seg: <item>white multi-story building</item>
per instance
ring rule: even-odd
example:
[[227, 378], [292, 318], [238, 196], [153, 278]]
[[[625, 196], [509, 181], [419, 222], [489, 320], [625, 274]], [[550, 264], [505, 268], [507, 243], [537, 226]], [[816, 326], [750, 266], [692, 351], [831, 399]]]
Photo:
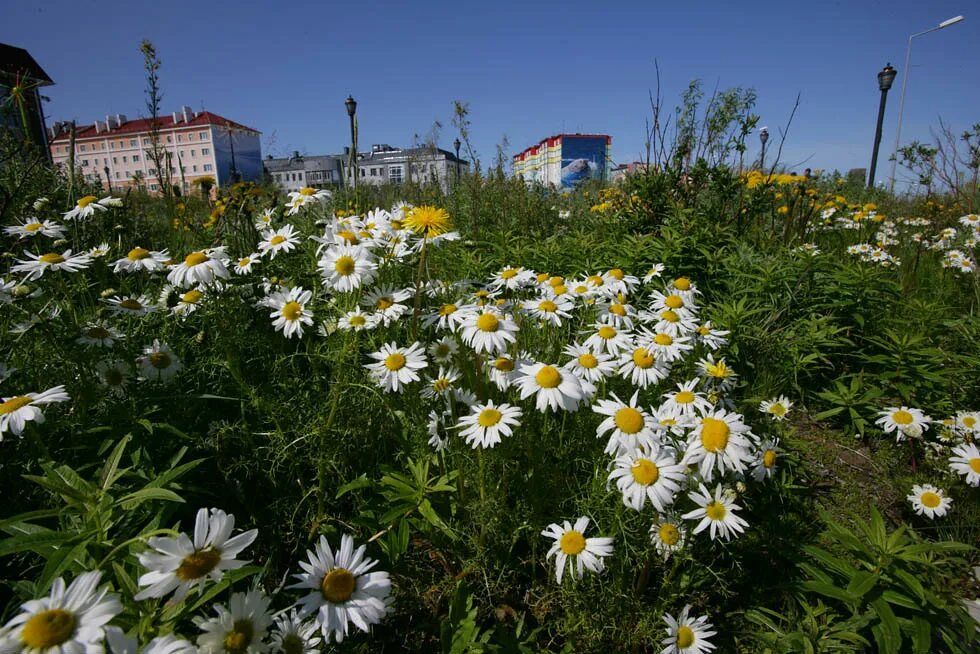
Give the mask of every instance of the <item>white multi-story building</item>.
[[[367, 183], [377, 185], [388, 183], [415, 182], [420, 183], [437, 183], [445, 192], [452, 186], [457, 174], [466, 174], [469, 169], [469, 162], [457, 159], [453, 153], [438, 148], [428, 147], [401, 149], [385, 144], [373, 144], [370, 152], [358, 153], [359, 183]], [[344, 165], [348, 168], [348, 163], [345, 157]]]
[[323, 188], [335, 188], [343, 185], [344, 163], [344, 157], [340, 155], [301, 155], [298, 151], [294, 151], [292, 156], [287, 158], [273, 158], [270, 154], [264, 161], [265, 173], [270, 180], [285, 191], [297, 191], [304, 187]]
[[[182, 187], [186, 194], [195, 179], [211, 176], [220, 187], [236, 180], [257, 181], [262, 180], [263, 170], [259, 137], [260, 132], [210, 112], [195, 112], [185, 105], [181, 110], [158, 118], [159, 144], [170, 154], [171, 183]], [[159, 191], [160, 180], [149, 153], [151, 146], [150, 119], [127, 120], [126, 116], [118, 114], [92, 124], [75, 127], [75, 166], [87, 180], [116, 188], [124, 188], [139, 184], [150, 191]], [[69, 123], [60, 122], [51, 127], [49, 145], [54, 165], [68, 165], [71, 127]]]

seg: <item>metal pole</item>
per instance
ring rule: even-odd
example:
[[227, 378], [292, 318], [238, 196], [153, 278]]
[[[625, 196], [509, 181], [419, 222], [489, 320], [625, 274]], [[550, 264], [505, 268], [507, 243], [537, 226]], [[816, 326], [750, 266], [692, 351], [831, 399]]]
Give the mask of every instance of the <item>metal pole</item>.
[[108, 167], [109, 166], [105, 166], [103, 170], [105, 174], [107, 182], [108, 190], [110, 194], [113, 192], [110, 175], [110, 171]]
[[354, 114], [351, 114], [350, 119], [352, 148], [350, 160], [350, 167], [353, 180], [352, 188], [356, 196], [358, 178], [359, 174], [357, 158], [357, 141], [356, 118]]
[[867, 185], [869, 189], [873, 188], [877, 163], [879, 149], [882, 133], [882, 127], [888, 89], [882, 89], [881, 94], [872, 156]]
[[896, 130], [896, 138], [892, 158], [889, 186], [890, 192], [894, 192], [896, 177], [896, 171], [898, 152], [900, 145], [900, 138], [907, 84], [910, 71], [910, 62], [912, 39], [919, 34], [916, 34], [909, 37], [908, 41], [907, 52], [903, 74], [903, 80], [898, 119]]

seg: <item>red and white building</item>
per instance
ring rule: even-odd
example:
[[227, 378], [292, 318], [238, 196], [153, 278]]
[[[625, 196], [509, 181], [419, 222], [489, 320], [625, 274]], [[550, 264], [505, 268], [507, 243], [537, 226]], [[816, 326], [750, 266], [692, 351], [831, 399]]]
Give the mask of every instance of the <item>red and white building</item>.
[[[182, 187], [185, 193], [189, 191], [194, 180], [206, 176], [214, 178], [219, 186], [228, 184], [236, 170], [238, 180], [260, 181], [263, 172], [259, 131], [210, 112], [195, 112], [185, 105], [180, 111], [158, 117], [160, 145], [170, 153], [172, 183]], [[125, 115], [115, 114], [93, 124], [75, 127], [75, 167], [87, 180], [108, 186], [106, 174], [114, 189], [134, 186], [137, 180], [148, 191], [157, 191], [160, 187], [160, 180], [150, 155], [150, 119], [127, 120]], [[70, 140], [70, 125], [59, 121], [49, 131], [49, 145], [54, 165], [68, 166]]]

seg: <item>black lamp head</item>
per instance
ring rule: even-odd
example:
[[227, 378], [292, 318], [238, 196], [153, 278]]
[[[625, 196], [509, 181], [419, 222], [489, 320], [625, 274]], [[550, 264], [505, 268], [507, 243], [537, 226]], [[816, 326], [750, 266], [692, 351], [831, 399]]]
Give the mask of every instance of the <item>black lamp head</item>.
[[897, 71], [888, 63], [877, 75], [879, 87], [880, 91], [888, 91], [891, 87], [897, 75]]
[[354, 116], [356, 111], [357, 103], [353, 98], [353, 97], [349, 95], [345, 102], [347, 112], [350, 117]]

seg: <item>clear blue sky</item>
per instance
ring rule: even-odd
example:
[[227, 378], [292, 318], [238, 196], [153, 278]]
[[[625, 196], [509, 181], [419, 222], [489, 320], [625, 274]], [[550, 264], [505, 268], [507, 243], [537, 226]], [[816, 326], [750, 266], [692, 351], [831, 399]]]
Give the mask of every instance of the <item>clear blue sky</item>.
[[[23, 0], [5, 5], [0, 41], [27, 48], [58, 84], [46, 90], [48, 119], [90, 122], [111, 113], [145, 116], [139, 39], [150, 38], [163, 60], [164, 112], [185, 104], [210, 110], [263, 131], [263, 154], [339, 152], [350, 138], [343, 101], [350, 92], [357, 99], [362, 149], [372, 143], [410, 144], [415, 133], [424, 138], [436, 119], [444, 123], [440, 145], [449, 150], [455, 135], [450, 120], [455, 98], [470, 103], [474, 146], [487, 164], [503, 134], [509, 136], [511, 155], [546, 136], [564, 131], [607, 133], [613, 136], [613, 157], [619, 162], [641, 157], [645, 117], [649, 115], [647, 92], [655, 83], [654, 60], [659, 62], [665, 94], [671, 106], [691, 78], [703, 78], [706, 87], [752, 86], [759, 93], [757, 111], [773, 133], [786, 122], [798, 92], [803, 96], [782, 159], [798, 168], [846, 169], [868, 165], [879, 95], [875, 75], [887, 61], [902, 69], [907, 37], [960, 13], [968, 19], [950, 28], [915, 39], [902, 141], [927, 137], [940, 116], [959, 131], [980, 120], [980, 70], [976, 46], [980, 41], [980, 7], [969, 0], [758, 2], [563, 1], [434, 2], [294, 1], [183, 2]], [[889, 96], [882, 148], [884, 160], [893, 146], [902, 72]]]

